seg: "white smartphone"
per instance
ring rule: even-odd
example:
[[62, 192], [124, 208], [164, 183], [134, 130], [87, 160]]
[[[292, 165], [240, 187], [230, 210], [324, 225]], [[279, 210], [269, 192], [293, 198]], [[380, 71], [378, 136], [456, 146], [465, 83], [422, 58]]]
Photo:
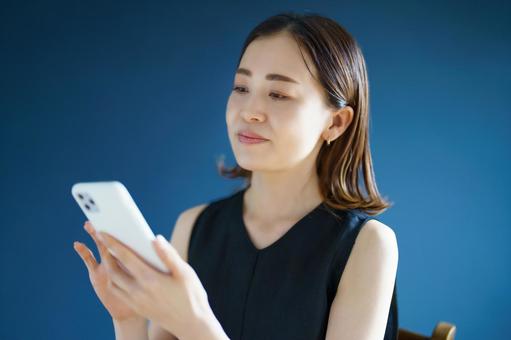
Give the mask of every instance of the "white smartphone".
[[[97, 231], [105, 232], [110, 234], [128, 246], [150, 264], [166, 274], [170, 272], [157, 254], [152, 243], [155, 238], [154, 234], [126, 188], [120, 181], [104, 181], [102, 182], [87, 182], [77, 183], [72, 186], [72, 195], [85, 215]], [[115, 252], [111, 250], [110, 251], [115, 257]]]

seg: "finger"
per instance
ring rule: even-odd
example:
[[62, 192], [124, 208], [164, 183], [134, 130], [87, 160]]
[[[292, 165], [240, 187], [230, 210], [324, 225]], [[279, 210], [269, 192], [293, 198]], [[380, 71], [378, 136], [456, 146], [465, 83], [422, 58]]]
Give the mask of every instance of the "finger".
[[84, 228], [94, 240], [95, 241], [97, 242], [98, 240], [96, 236], [96, 230], [93, 226], [89, 221], [86, 221], [84, 225]]
[[[90, 221], [86, 220], [84, 224], [84, 228], [89, 234], [95, 243], [98, 250], [100, 254], [101, 262], [103, 262], [103, 259], [110, 253], [104, 243], [99, 239], [98, 234], [98, 233]], [[112, 255], [111, 255], [119, 266], [123, 270], [127, 273], [130, 274], [126, 267]]]
[[183, 273], [184, 267], [182, 263], [183, 260], [175, 248], [161, 235], [157, 235], [157, 236], [154, 242], [157, 254], [163, 262], [173, 275], [182, 275]]
[[73, 243], [74, 247], [74, 248], [79, 255], [85, 263], [89, 272], [93, 272], [98, 264], [91, 250], [89, 249], [83, 244], [77, 241]]
[[133, 310], [137, 311], [137, 307], [134, 300], [132, 299], [132, 295], [130, 291], [126, 291], [121, 287], [117, 285], [114, 281], [109, 281], [108, 284], [110, 289], [114, 295], [122, 301], [123, 301], [130, 306]]
[[117, 259], [107, 250], [106, 250], [104, 255], [103, 262], [105, 266], [110, 280], [118, 286], [124, 290], [129, 292], [138, 287], [136, 283], [135, 278], [127, 273], [120, 266]]
[[95, 229], [89, 221], [86, 221], [84, 225], [84, 228], [94, 241], [99, 252], [101, 250], [100, 248], [101, 244], [97, 238], [96, 235], [96, 231]]
[[121, 269], [125, 272], [132, 278], [134, 278], [133, 274], [131, 274], [127, 268], [123, 265], [121, 261], [119, 261], [116, 257], [112, 255], [113, 258], [116, 262], [120, 269]]
[[120, 261], [119, 261], [112, 255], [110, 253], [105, 245], [98, 237], [97, 231], [94, 228], [92, 224], [88, 221], [86, 221], [84, 225], [84, 227], [93, 239], [99, 252], [101, 260], [101, 264], [108, 255], [113, 256], [113, 258], [120, 268], [127, 273], [130, 277], [133, 276], [129, 272]]
[[102, 262], [105, 256], [106, 256], [107, 250], [106, 246], [98, 239], [96, 230], [93, 228], [92, 224], [88, 221], [87, 220], [84, 226], [84, 227], [94, 241], [99, 252], [100, 254], [101, 260]]
[[100, 254], [101, 262], [103, 262], [109, 256], [111, 256], [113, 260], [118, 265], [124, 270], [123, 266], [120, 263], [116, 258], [112, 256], [105, 245], [98, 237], [97, 232], [91, 223], [87, 220], [84, 225], [84, 228], [89, 234], [95, 243], [98, 250]]
[[153, 274], [154, 270], [143, 260], [139, 256], [123, 243], [107, 233], [102, 232], [98, 234], [101, 241], [102, 240], [105, 245], [115, 253], [115, 256], [122, 264], [132, 275], [138, 279], [148, 278]]

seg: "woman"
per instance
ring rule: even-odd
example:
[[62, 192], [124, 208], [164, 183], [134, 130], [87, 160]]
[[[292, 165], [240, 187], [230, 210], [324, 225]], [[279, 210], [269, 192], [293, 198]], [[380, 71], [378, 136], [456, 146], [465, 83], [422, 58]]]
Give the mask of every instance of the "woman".
[[[287, 12], [269, 18], [254, 28], [246, 40], [236, 69], [233, 90], [227, 103], [226, 116], [228, 135], [237, 163], [233, 169], [219, 168], [224, 176], [245, 178], [247, 186], [231, 195], [188, 209], [179, 216], [170, 241], [154, 242], [157, 252], [174, 275], [168, 275], [158, 272], [113, 238], [105, 234], [100, 241], [89, 223], [86, 228], [97, 243], [102, 258], [101, 265], [95, 261], [91, 251], [81, 244], [75, 246], [88, 268], [96, 293], [112, 316], [117, 339], [368, 339], [396, 339], [398, 326], [395, 282], [398, 262], [397, 239], [392, 229], [371, 216], [381, 213], [391, 205], [379, 195], [375, 182], [368, 139], [369, 104], [366, 66], [361, 50], [349, 33], [334, 21], [316, 14], [301, 15]], [[118, 262], [106, 251], [106, 246], [114, 248], [119, 255]], [[148, 330], [146, 320], [151, 320]]]

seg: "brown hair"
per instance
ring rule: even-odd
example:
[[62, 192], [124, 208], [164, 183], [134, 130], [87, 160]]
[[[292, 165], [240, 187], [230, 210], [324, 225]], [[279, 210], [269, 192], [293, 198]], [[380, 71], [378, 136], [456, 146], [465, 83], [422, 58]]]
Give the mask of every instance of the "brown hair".
[[[376, 186], [369, 143], [369, 98], [368, 79], [365, 61], [359, 45], [343, 27], [333, 20], [315, 13], [299, 14], [292, 12], [284, 12], [268, 18], [254, 28], [249, 34], [244, 43], [238, 62], [238, 66], [247, 47], [256, 38], [269, 36], [282, 32], [290, 33], [300, 48], [305, 50], [313, 61], [319, 76], [318, 80], [326, 92], [328, 105], [335, 109], [348, 105], [353, 108], [354, 114], [352, 121], [343, 134], [328, 146], [324, 143], [319, 152], [316, 162], [316, 168], [320, 183], [320, 191], [326, 204], [335, 209], [359, 209], [370, 215], [376, 215], [381, 213], [392, 205], [381, 197]], [[252, 172], [237, 165], [231, 168], [224, 167], [223, 158], [216, 162], [219, 173], [224, 177], [233, 178], [241, 177], [245, 179], [246, 184], [250, 184]], [[362, 177], [366, 192], [362, 193], [360, 180]], [[302, 54], [303, 61], [313, 76]]]

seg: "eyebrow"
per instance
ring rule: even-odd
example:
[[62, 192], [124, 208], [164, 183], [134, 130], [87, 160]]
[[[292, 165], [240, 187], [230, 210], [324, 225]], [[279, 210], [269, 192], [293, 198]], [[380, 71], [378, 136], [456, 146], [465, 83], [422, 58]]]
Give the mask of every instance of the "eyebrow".
[[[270, 73], [266, 75], [265, 79], [272, 81], [281, 81], [294, 83], [299, 84], [299, 82], [287, 76], [279, 74], [274, 73]], [[251, 71], [245, 68], [239, 68], [236, 70], [236, 74], [242, 74], [247, 76], [251, 76], [252, 75]]]

